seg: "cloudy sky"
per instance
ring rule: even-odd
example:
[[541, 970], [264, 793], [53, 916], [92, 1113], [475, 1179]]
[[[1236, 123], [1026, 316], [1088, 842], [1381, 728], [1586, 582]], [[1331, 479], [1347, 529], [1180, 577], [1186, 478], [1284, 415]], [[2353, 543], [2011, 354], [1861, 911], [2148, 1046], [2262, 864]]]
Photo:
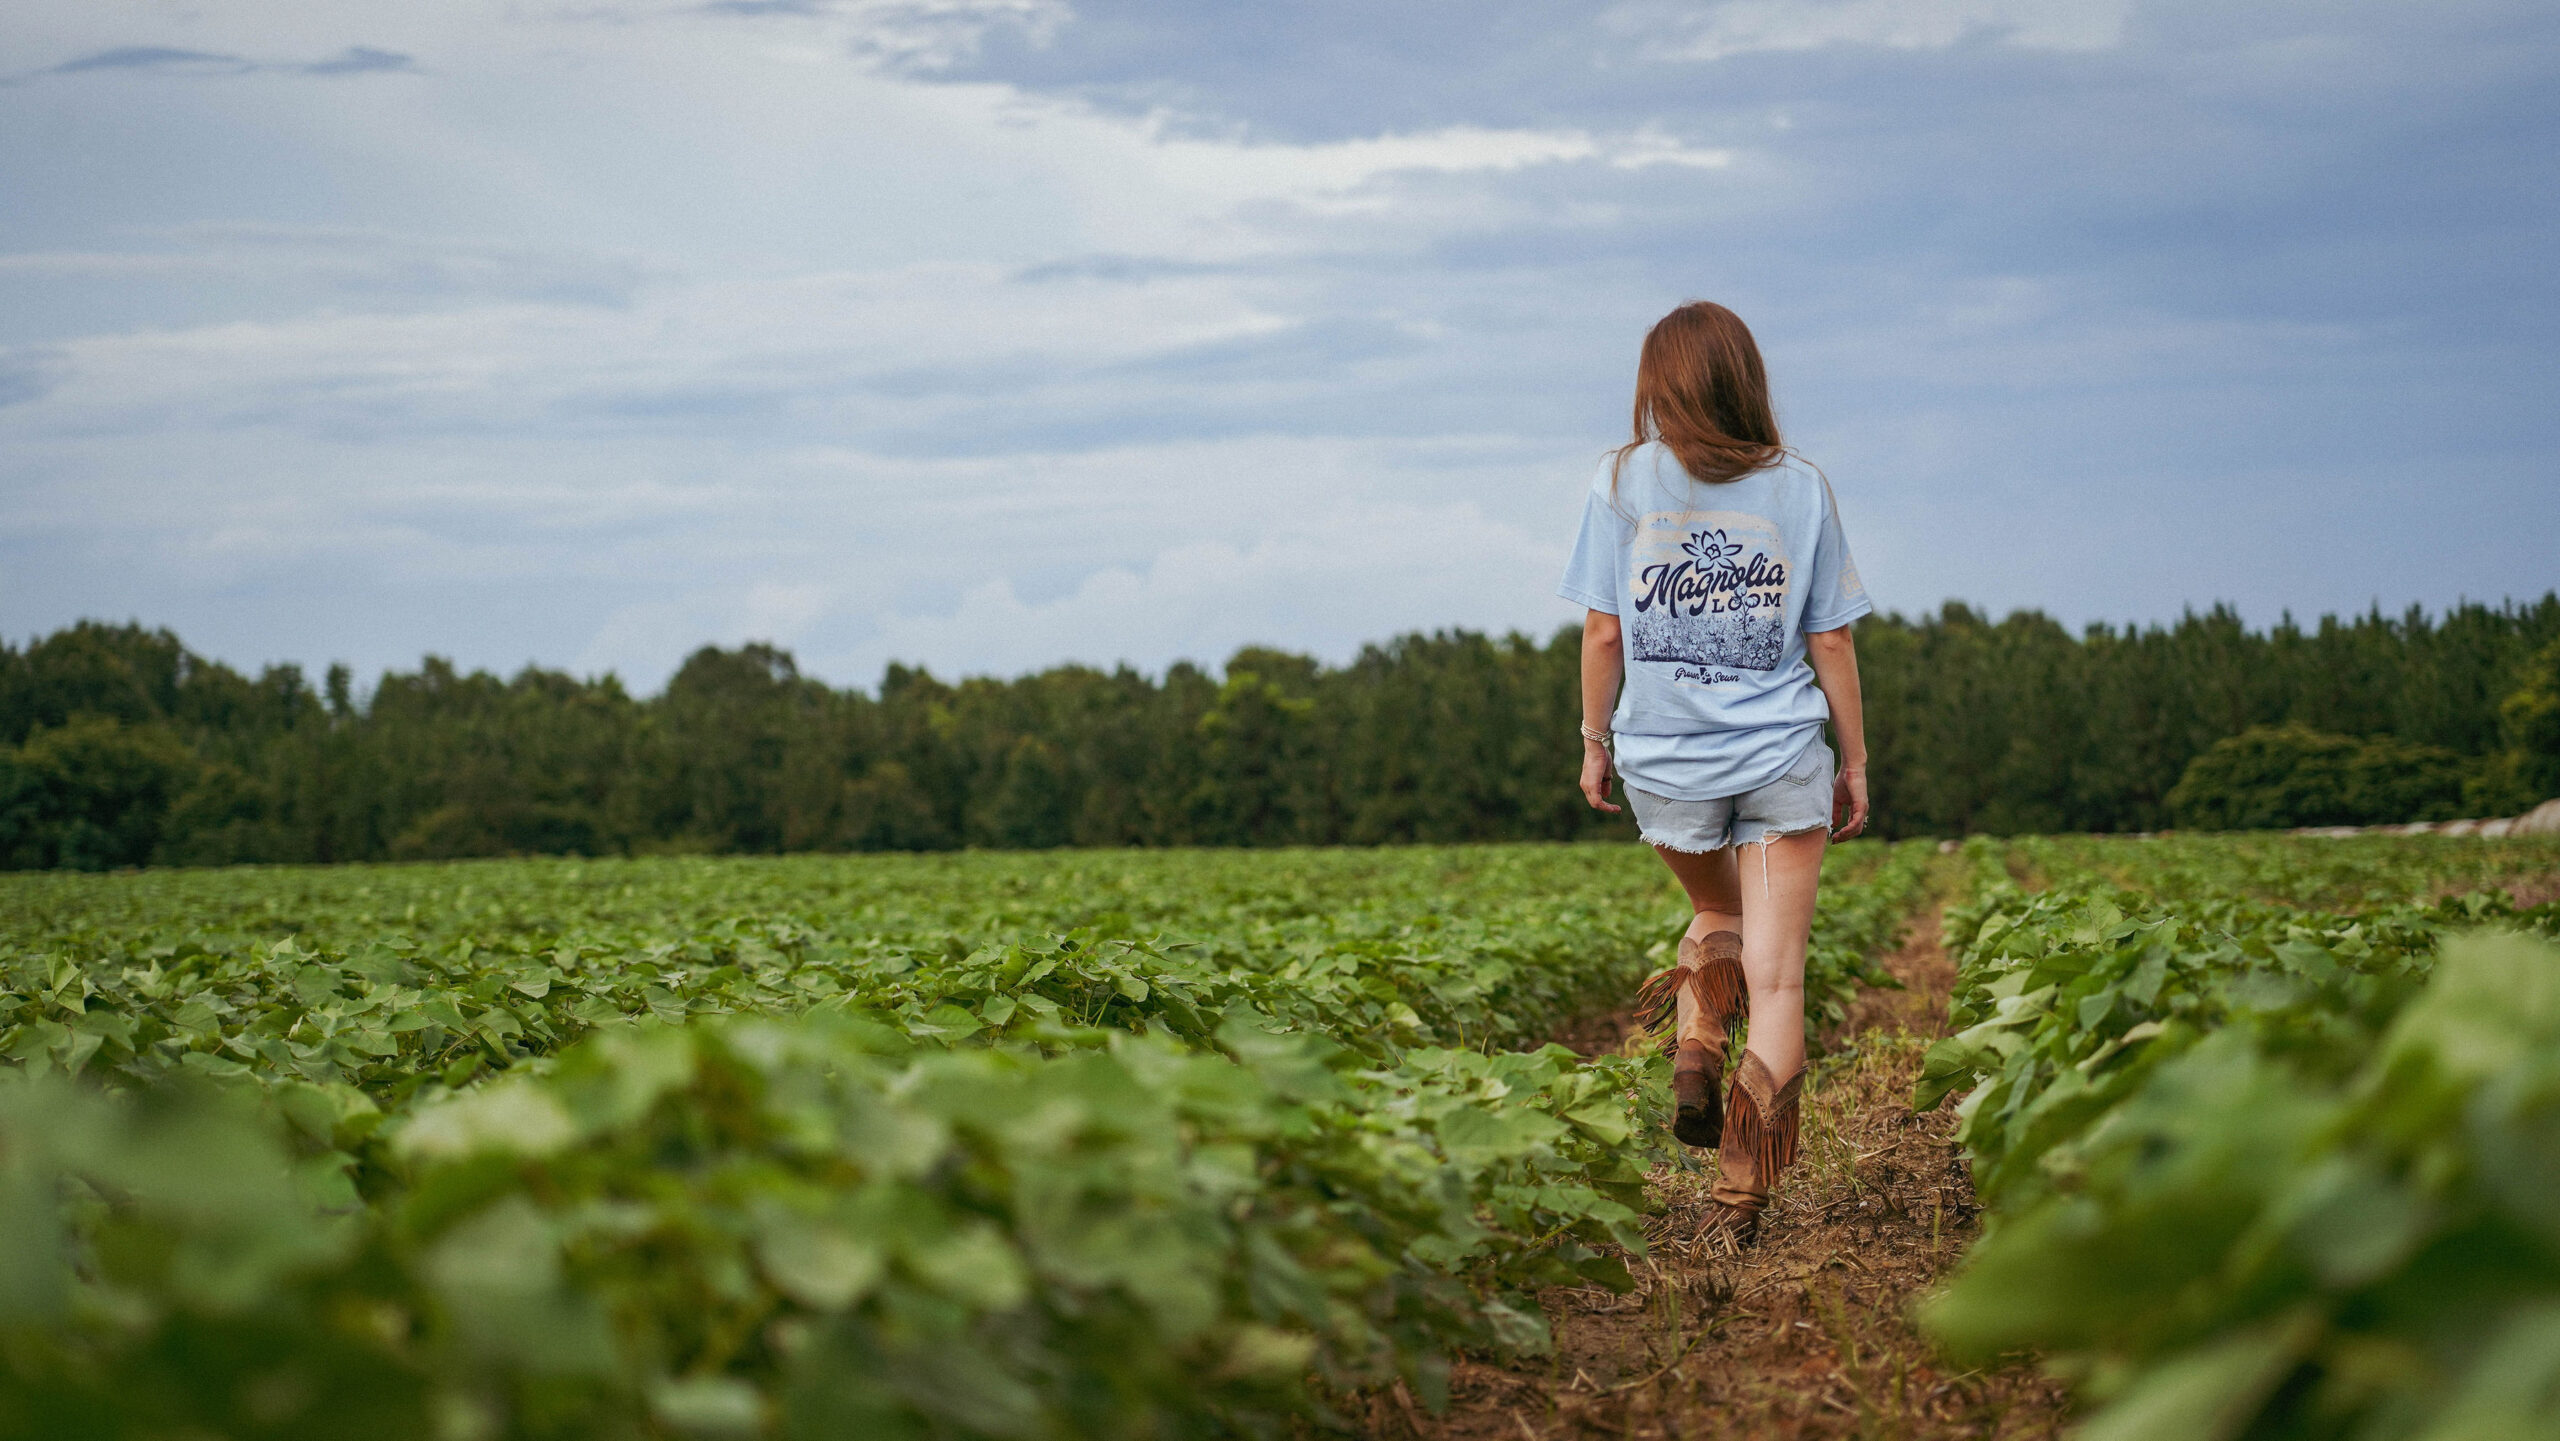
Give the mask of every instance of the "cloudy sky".
[[548, 664], [654, 686], [696, 644], [772, 638], [831, 681], [869, 685], [893, 657], [949, 674], [1221, 656], [1255, 641], [1340, 657], [1410, 628], [1547, 629], [1576, 616], [1551, 593], [1594, 458], [1623, 437], [1636, 342], [1654, 317], [1687, 297], [1724, 300], [1759, 331], [1790, 438], [1834, 476], [1864, 575], [1886, 607], [2038, 606], [2069, 621], [2157, 619], [2226, 599], [2250, 617], [2538, 595], [2560, 582], [2560, 12], [2545, 1], [1728, 0], [1724, 3], [1169, 3], [1165, 0], [17, 0], [0, 10], [0, 631], [17, 640], [84, 616], [143, 619], [231, 662]]

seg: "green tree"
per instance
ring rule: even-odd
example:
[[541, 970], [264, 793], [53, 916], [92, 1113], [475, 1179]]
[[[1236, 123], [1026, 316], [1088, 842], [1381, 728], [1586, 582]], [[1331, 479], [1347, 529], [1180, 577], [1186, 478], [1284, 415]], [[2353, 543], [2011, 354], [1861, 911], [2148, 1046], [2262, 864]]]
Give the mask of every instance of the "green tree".
[[38, 728], [22, 746], [0, 758], [0, 852], [16, 867], [98, 869], [145, 864], [159, 847], [173, 806], [202, 776], [206, 766], [173, 734], [158, 724], [133, 725], [109, 716], [76, 713], [60, 726]]
[[2523, 810], [2560, 794], [2560, 639], [2536, 652], [2522, 669], [2521, 683], [2499, 703], [2498, 718], [2505, 749], [2498, 759], [2499, 804], [2483, 808]]
[[2228, 830], [2350, 824], [2381, 824], [2447, 817], [2461, 802], [2464, 773], [2458, 757], [2448, 750], [2385, 737], [2357, 739], [2288, 725], [2253, 728], [2216, 742], [2195, 758], [2170, 796], [2170, 805], [2181, 826]]
[[1283, 844], [1324, 839], [1326, 797], [1314, 745], [1316, 704], [1312, 695], [1317, 667], [1309, 658], [1250, 648], [1232, 658], [1214, 700], [1195, 725], [1203, 741], [1201, 767], [1189, 790], [1190, 806], [1202, 841], [1231, 845]]
[[1065, 760], [1058, 747], [1036, 735], [1023, 735], [1014, 740], [1005, 760], [1000, 781], [993, 793], [994, 831], [1000, 843], [1011, 848], [1039, 849], [1064, 845], [1071, 837], [1076, 816], [1077, 796]]
[[[18, 648], [0, 643], [0, 746], [95, 716], [179, 744], [196, 766], [155, 811], [162, 832], [146, 858], [173, 863], [532, 853], [1441, 841], [1628, 836], [1629, 821], [1590, 811], [1577, 796], [1578, 635], [1409, 634], [1366, 647], [1348, 666], [1265, 648], [1239, 651], [1220, 676], [1186, 661], [1156, 677], [1077, 666], [951, 683], [892, 664], [873, 693], [822, 685], [772, 644], [697, 650], [659, 696], [635, 699], [618, 682], [529, 668], [508, 679], [433, 657], [364, 689], [339, 665], [316, 686], [291, 664], [247, 674], [192, 654], [169, 631], [83, 622]], [[1858, 626], [1879, 834], [2155, 829], [2173, 820], [2173, 794], [2200, 756], [2226, 738], [2288, 725], [2354, 743], [2249, 803], [2271, 824], [2340, 816], [2397, 820], [2454, 809], [2500, 814], [2560, 789], [2551, 732], [2560, 709], [2560, 592], [2530, 603], [2332, 617], [2253, 632], [2226, 606], [2161, 625], [2067, 629], [2033, 610], [1996, 618], [1952, 602], [1933, 615], [1871, 615]], [[60, 864], [64, 785], [15, 760], [0, 781], [0, 822], [16, 865]], [[2445, 799], [2446, 756], [2468, 776], [2461, 806]]]

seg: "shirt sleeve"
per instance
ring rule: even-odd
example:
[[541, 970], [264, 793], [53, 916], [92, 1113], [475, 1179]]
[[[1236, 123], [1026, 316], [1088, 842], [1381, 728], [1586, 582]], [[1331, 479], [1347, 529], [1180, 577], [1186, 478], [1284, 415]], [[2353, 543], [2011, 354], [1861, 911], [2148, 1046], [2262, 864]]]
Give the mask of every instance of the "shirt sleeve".
[[1822, 520], [1809, 575], [1803, 628], [1807, 634], [1839, 629], [1874, 611], [1848, 547], [1832, 493], [1826, 481], [1823, 487]]
[[1595, 611], [1616, 615], [1620, 611], [1617, 570], [1629, 523], [1616, 511], [1603, 479], [1596, 482], [1587, 494], [1580, 529], [1557, 592], [1560, 597]]

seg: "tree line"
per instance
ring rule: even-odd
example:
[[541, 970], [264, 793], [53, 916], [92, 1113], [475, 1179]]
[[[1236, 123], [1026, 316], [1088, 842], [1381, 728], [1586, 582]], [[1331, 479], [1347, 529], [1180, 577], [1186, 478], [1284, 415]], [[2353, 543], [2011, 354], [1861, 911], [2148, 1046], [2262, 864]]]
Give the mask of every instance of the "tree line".
[[[170, 630], [85, 622], [0, 651], [0, 863], [17, 868], [418, 859], [483, 855], [1356, 843], [1632, 837], [1628, 821], [1590, 812], [1576, 796], [1578, 635], [1413, 634], [1367, 648], [1346, 666], [1261, 647], [1238, 651], [1217, 674], [1185, 662], [1159, 676], [1078, 666], [953, 682], [894, 664], [871, 693], [802, 676], [789, 652], [762, 643], [695, 651], [658, 696], [531, 666], [508, 679], [432, 657], [359, 693], [349, 669], [272, 665], [252, 676], [192, 654]], [[2560, 789], [2560, 593], [2536, 601], [2248, 628], [2226, 607], [2157, 626], [2071, 630], [2032, 610], [1995, 621], [1957, 603], [1924, 617], [1872, 616], [1858, 625], [1879, 833], [1906, 836], [2378, 821], [2513, 812]]]

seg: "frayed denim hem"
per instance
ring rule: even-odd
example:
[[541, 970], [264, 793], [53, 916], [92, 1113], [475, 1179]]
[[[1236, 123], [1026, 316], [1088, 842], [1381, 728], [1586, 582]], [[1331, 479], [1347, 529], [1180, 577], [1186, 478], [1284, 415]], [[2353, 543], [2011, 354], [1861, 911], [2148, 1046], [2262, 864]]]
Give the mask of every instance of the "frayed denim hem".
[[1709, 855], [1732, 847], [1729, 839], [1717, 845], [1702, 847], [1695, 847], [1679, 844], [1671, 840], [1660, 838], [1648, 832], [1640, 832], [1640, 839], [1642, 843], [1664, 850], [1686, 855]]
[[1693, 846], [1680, 844], [1647, 831], [1640, 831], [1639, 840], [1643, 844], [1685, 855], [1704, 855], [1745, 846], [1764, 846], [1777, 840], [1830, 829], [1828, 821], [1818, 821], [1786, 828], [1772, 827], [1764, 829], [1761, 835], [1750, 841], [1736, 841], [1728, 838], [1712, 846]]
[[1763, 849], [1762, 865], [1764, 900], [1773, 897], [1773, 883], [1770, 878], [1767, 847], [1778, 840], [1811, 833], [1828, 831], [1830, 825], [1826, 820], [1793, 827], [1765, 827], [1759, 836], [1749, 841], [1733, 841], [1729, 837], [1723, 844], [1700, 848], [1680, 845], [1640, 831], [1640, 841], [1658, 849], [1684, 855], [1706, 855], [1729, 849], [1738, 851], [1744, 847], [1757, 846]]
[[1627, 782], [1627, 794], [1644, 842], [1664, 852], [1686, 855], [1706, 855], [1742, 844], [1763, 844], [1780, 838], [1826, 829], [1832, 817], [1831, 786], [1817, 782], [1829, 770], [1831, 758], [1828, 747], [1817, 739], [1783, 777], [1739, 795], [1690, 801], [1649, 791], [1633, 781]]

